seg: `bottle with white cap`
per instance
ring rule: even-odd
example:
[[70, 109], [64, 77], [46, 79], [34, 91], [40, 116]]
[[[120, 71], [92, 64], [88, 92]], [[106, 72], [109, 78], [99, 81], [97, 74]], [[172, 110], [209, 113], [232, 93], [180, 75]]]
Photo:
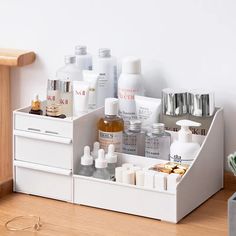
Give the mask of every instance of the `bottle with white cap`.
[[84, 149], [84, 154], [81, 158], [81, 165], [78, 172], [79, 175], [88, 176], [92, 176], [94, 172], [93, 163], [93, 159], [91, 155], [90, 154], [90, 148], [89, 146], [85, 146]]
[[198, 151], [200, 150], [200, 146], [199, 143], [193, 141], [192, 138], [192, 133], [189, 127], [198, 127], [202, 124], [193, 121], [187, 120], [181, 120], [176, 123], [176, 124], [180, 126], [181, 126], [181, 128], [178, 132], [178, 139], [172, 143], [170, 149], [170, 153], [171, 161], [178, 161], [185, 164], [191, 164], [194, 159], [197, 155]]
[[75, 48], [75, 53], [76, 61], [75, 59], [77, 67], [81, 70], [92, 70], [92, 55], [88, 54], [87, 51], [87, 47], [84, 45], [77, 45]]
[[93, 164], [95, 167], [95, 160], [97, 159], [98, 155], [98, 151], [100, 148], [100, 143], [98, 142], [94, 142], [93, 146], [93, 150], [92, 150], [91, 154], [93, 158]]
[[118, 87], [119, 109], [119, 114], [124, 120], [125, 124], [128, 124], [128, 121], [132, 119], [137, 119], [136, 114], [136, 109], [134, 97], [136, 95], [144, 95], [143, 79], [141, 73], [141, 62], [139, 58], [133, 57], [128, 57], [123, 60], [122, 65], [122, 72], [119, 78], [118, 83]]
[[144, 156], [145, 152], [145, 145], [144, 147], [145, 141], [145, 133], [141, 128], [142, 122], [139, 120], [130, 120], [128, 128], [123, 134], [123, 153], [131, 154], [136, 155]]
[[170, 151], [171, 137], [170, 133], [166, 132], [164, 128], [164, 124], [162, 123], [154, 123], [150, 132], [147, 133], [145, 139], [145, 156], [151, 158], [155, 158], [159, 159], [168, 160], [170, 159]]
[[117, 65], [115, 57], [111, 56], [111, 50], [107, 48], [100, 48], [97, 60], [96, 60], [94, 65], [95, 71], [99, 74], [98, 87], [98, 92], [97, 107], [99, 107], [104, 106], [105, 98], [110, 97], [115, 97], [115, 89], [117, 81]]
[[103, 149], [99, 149], [98, 153], [98, 157], [95, 161], [95, 168], [96, 168], [93, 174], [93, 177], [96, 178], [107, 180], [110, 180], [110, 174], [107, 169], [108, 164], [106, 159], [105, 158], [105, 153]]
[[105, 157], [107, 161], [108, 165], [107, 169], [110, 174], [110, 175], [112, 179], [115, 175], [115, 169], [117, 166], [117, 154], [115, 154], [115, 146], [112, 144], [111, 143], [108, 147], [108, 152], [105, 156]]
[[62, 67], [58, 69], [56, 75], [58, 79], [63, 81], [67, 80], [72, 81], [79, 81], [83, 80], [82, 71], [76, 64], [76, 59], [74, 55], [66, 55], [64, 61], [65, 59], [65, 66]]
[[100, 147], [106, 151], [107, 153], [109, 144], [114, 144], [116, 153], [117, 152], [122, 152], [122, 140], [123, 136], [124, 124], [123, 119], [118, 116], [118, 99], [116, 98], [106, 98], [105, 103], [105, 117], [100, 119], [98, 123], [98, 140], [100, 144]]

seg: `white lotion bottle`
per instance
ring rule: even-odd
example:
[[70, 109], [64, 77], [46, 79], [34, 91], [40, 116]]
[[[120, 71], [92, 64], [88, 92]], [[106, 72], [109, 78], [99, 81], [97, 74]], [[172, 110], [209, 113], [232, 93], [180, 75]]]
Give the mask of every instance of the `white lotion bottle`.
[[128, 57], [123, 60], [122, 65], [122, 72], [119, 78], [118, 83], [118, 88], [119, 110], [119, 114], [123, 119], [126, 125], [128, 124], [129, 120], [136, 119], [137, 119], [136, 114], [136, 110], [135, 101], [134, 99], [135, 95], [139, 95], [143, 96], [144, 94], [143, 79], [141, 73], [141, 62], [139, 58], [133, 57]]
[[58, 79], [63, 81], [67, 80], [72, 81], [82, 81], [83, 79], [82, 71], [78, 66], [77, 67], [75, 62], [76, 60], [75, 56], [71, 55], [67, 55], [66, 57], [65, 55], [65, 66], [62, 67], [58, 69], [56, 75]]
[[83, 45], [77, 45], [75, 48], [76, 66], [81, 70], [92, 70], [92, 55], [88, 54], [87, 51], [87, 47]]
[[117, 65], [115, 57], [113, 57], [112, 58], [110, 49], [104, 48], [100, 48], [99, 50], [99, 54], [95, 64], [95, 71], [99, 74], [98, 85], [98, 92], [97, 107], [99, 107], [104, 106], [105, 100], [105, 98], [112, 97], [116, 96], [115, 95], [115, 89], [117, 78]]
[[191, 164], [197, 155], [197, 154], [200, 149], [200, 144], [196, 142], [193, 142], [192, 137], [192, 133], [189, 127], [198, 127], [202, 124], [193, 121], [187, 120], [181, 120], [175, 123], [180, 126], [181, 126], [181, 128], [178, 132], [178, 139], [171, 144], [170, 151], [170, 155], [171, 161], [175, 161], [180, 162], [186, 164]]

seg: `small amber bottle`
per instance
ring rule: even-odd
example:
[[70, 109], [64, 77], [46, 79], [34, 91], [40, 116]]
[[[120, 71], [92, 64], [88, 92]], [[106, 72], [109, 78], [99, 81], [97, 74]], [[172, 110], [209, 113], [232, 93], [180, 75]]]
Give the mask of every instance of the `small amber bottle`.
[[100, 119], [98, 123], [98, 139], [100, 144], [100, 148], [104, 149], [107, 153], [108, 147], [110, 144], [114, 144], [116, 153], [117, 152], [122, 152], [122, 139], [124, 127], [124, 123], [123, 119], [118, 116], [118, 99], [114, 98], [106, 98], [105, 103], [105, 117]]
[[40, 102], [39, 97], [37, 94], [34, 99], [35, 100], [32, 100], [31, 106], [31, 110], [28, 112], [31, 114], [39, 115], [43, 115], [43, 111], [41, 109], [41, 100]]

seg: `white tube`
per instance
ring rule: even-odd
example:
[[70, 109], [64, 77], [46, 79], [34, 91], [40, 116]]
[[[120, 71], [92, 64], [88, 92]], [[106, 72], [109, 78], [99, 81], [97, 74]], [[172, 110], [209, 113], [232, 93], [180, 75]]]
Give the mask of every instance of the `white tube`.
[[73, 81], [73, 115], [75, 116], [79, 116], [82, 114], [87, 112], [88, 110], [89, 89], [89, 83], [84, 81]]
[[83, 77], [84, 81], [88, 82], [90, 86], [89, 89], [89, 95], [88, 108], [91, 109], [95, 109], [97, 106], [97, 102], [98, 96], [97, 98], [98, 90], [98, 81], [99, 75], [93, 71], [89, 70], [84, 70], [83, 73]]
[[154, 123], [158, 123], [161, 110], [161, 99], [147, 97], [135, 95], [136, 111], [137, 118], [142, 122], [142, 127], [145, 128], [146, 128]]

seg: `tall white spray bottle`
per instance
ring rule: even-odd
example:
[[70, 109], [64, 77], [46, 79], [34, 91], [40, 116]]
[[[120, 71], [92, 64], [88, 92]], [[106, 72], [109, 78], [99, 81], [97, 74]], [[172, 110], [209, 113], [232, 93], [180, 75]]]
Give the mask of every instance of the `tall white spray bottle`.
[[194, 127], [198, 127], [202, 124], [193, 121], [187, 120], [179, 120], [179, 121], [175, 123], [180, 126], [181, 126], [181, 128], [178, 132], [178, 139], [171, 144], [170, 151], [171, 160], [174, 161], [181, 161], [181, 163], [187, 164], [191, 164], [200, 149], [200, 144], [196, 142], [193, 142], [192, 137], [192, 133], [190, 129], [189, 130], [189, 126]]
[[97, 107], [99, 107], [104, 106], [105, 102], [105, 98], [110, 97], [114, 97], [115, 95], [115, 87], [117, 79], [117, 69], [116, 60], [115, 58], [111, 56], [111, 52], [110, 49], [104, 48], [100, 48], [99, 50], [99, 54], [95, 64], [95, 71], [99, 74], [98, 87], [98, 92]]
[[128, 57], [123, 60], [122, 65], [122, 72], [119, 78], [118, 83], [118, 88], [119, 110], [119, 114], [123, 119], [126, 125], [131, 119], [137, 119], [136, 114], [136, 109], [134, 97], [135, 95], [139, 95], [143, 96], [144, 94], [143, 79], [141, 73], [141, 62], [139, 58], [133, 57]]

